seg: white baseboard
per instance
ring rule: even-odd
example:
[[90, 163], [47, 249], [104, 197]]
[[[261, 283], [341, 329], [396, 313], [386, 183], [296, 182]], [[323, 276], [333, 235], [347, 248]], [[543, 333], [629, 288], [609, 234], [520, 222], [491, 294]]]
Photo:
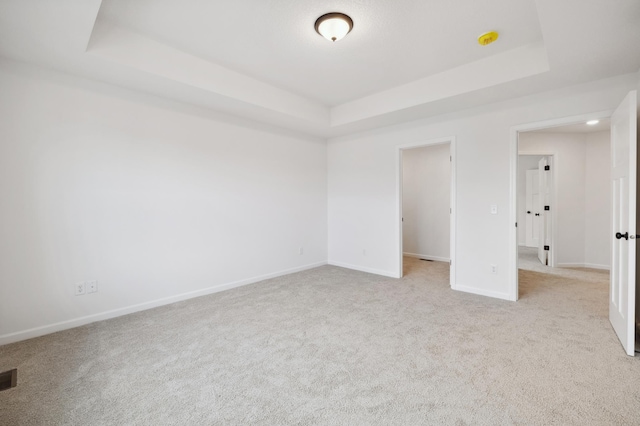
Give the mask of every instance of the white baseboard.
[[557, 262], [556, 267], [577, 268], [577, 267], [582, 268], [588, 268], [604, 270], [610, 270], [610, 266], [606, 265], [595, 264], [589, 263], [558, 263]]
[[459, 291], [473, 294], [495, 298], [512, 301], [512, 297], [507, 293], [498, 292], [489, 290], [479, 289], [478, 288], [461, 285], [457, 285], [452, 289]]
[[590, 263], [584, 263], [585, 267], [588, 268], [604, 270], [610, 271], [610, 269], [611, 269], [609, 265], [594, 264]]
[[215, 293], [273, 278], [307, 270], [326, 265], [328, 262], [320, 262], [311, 264], [254, 277], [229, 283], [217, 285], [203, 289], [185, 293], [125, 307], [86, 316], [63, 321], [48, 325], [11, 333], [0, 336], [0, 345], [12, 343], [44, 335], [77, 327], [95, 322], [113, 318], [173, 303]]
[[393, 278], [400, 278], [398, 273], [393, 273], [386, 271], [370, 268], [359, 266], [329, 260], [328, 263], [330, 265], [360, 271]]
[[419, 254], [404, 252], [403, 251], [403, 255], [408, 257], [438, 261], [445, 262], [449, 262], [450, 260], [449, 258], [434, 256]]

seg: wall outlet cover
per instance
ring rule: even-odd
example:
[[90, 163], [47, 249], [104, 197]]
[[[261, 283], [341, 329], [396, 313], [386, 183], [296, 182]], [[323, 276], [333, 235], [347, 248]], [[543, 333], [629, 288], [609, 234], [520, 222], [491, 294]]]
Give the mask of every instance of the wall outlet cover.
[[86, 291], [85, 284], [84, 282], [80, 282], [75, 284], [75, 294], [76, 296], [80, 295], [84, 295]]

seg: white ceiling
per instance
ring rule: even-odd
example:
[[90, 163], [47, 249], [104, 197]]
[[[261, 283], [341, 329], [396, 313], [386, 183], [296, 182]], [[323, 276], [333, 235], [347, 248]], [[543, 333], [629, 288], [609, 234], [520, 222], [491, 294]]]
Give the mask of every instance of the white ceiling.
[[585, 123], [580, 123], [569, 125], [560, 126], [547, 128], [533, 131], [530, 133], [579, 133], [583, 134], [601, 132], [610, 130], [610, 118], [601, 118], [597, 124], [593, 125], [588, 125]]
[[[31, 63], [212, 110], [323, 137], [349, 133], [472, 107], [477, 105], [638, 71], [640, 66], [640, 0], [396, 0], [234, 0], [57, 0], [53, 3], [39, 0], [4, 0], [0, 2], [0, 56]], [[332, 44], [315, 33], [313, 24], [318, 15], [337, 10], [352, 16], [355, 30], [341, 41]], [[500, 39], [489, 47], [478, 46], [476, 36], [488, 30], [500, 31]]]
[[[334, 1], [318, 0], [283, 0], [279, 1], [247, 0], [228, 2], [200, 0], [103, 0], [99, 18], [123, 28], [145, 35], [175, 48], [329, 106], [333, 106], [400, 85], [491, 55], [542, 40], [535, 5], [531, 0], [493, 0], [489, 1], [465, 0], [408, 0], [391, 2], [387, 0]], [[314, 32], [314, 22], [321, 15], [333, 11], [347, 12], [354, 21], [354, 29], [342, 42], [331, 43]], [[475, 41], [478, 35], [495, 28], [502, 34], [501, 42], [483, 48]]]

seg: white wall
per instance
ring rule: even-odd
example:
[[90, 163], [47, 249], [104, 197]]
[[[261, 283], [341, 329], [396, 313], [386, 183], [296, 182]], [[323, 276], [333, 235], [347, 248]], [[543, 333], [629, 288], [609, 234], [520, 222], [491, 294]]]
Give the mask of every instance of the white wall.
[[518, 159], [517, 194], [518, 200], [517, 199], [518, 233], [518, 245], [522, 246], [526, 245], [526, 175], [527, 170], [538, 169], [538, 163], [542, 156], [530, 155], [521, 155]]
[[[327, 225], [326, 146], [323, 142], [231, 124], [181, 112], [164, 102], [131, 100], [139, 95], [120, 96], [127, 91], [42, 71], [25, 72], [4, 62], [0, 68], [0, 268], [0, 344], [234, 286], [266, 277], [327, 263]], [[74, 297], [74, 283], [87, 280], [99, 280], [98, 293]]]
[[586, 139], [586, 150], [585, 185], [586, 189], [585, 206], [585, 265], [596, 267], [610, 267], [611, 263], [611, 196], [611, 166], [610, 162], [611, 154], [610, 131], [587, 134]]
[[441, 144], [403, 150], [402, 155], [403, 177], [403, 248], [405, 255], [440, 261], [449, 261], [450, 253], [450, 207], [451, 177], [450, 144]]
[[[452, 261], [456, 276], [455, 289], [504, 298], [514, 299], [514, 285], [510, 285], [508, 266], [510, 262], [510, 232], [516, 224], [510, 218], [510, 128], [523, 124], [610, 110], [616, 107], [628, 91], [636, 88], [637, 74], [620, 77], [483, 107], [350, 136], [330, 139], [328, 148], [329, 222], [329, 263], [398, 277], [400, 269], [397, 199], [398, 193], [397, 146], [452, 136], [456, 136], [457, 180], [456, 258]], [[490, 204], [498, 205], [498, 215], [490, 214]], [[498, 266], [497, 275], [490, 272], [490, 263]]]

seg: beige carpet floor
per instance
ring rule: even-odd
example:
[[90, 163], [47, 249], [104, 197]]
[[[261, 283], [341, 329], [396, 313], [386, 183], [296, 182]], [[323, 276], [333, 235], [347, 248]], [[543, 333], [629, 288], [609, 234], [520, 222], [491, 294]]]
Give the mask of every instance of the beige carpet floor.
[[542, 264], [538, 258], [538, 248], [521, 247], [518, 250], [518, 266], [520, 270], [524, 270], [546, 274], [585, 281], [604, 281], [608, 282], [609, 278], [609, 271], [589, 268], [553, 268]]
[[211, 424], [314, 425], [511, 425], [640, 425], [640, 360], [625, 355], [607, 319], [607, 275], [600, 273], [588, 280], [530, 271], [520, 271], [521, 300], [516, 303], [452, 291], [448, 286], [448, 264], [405, 259], [405, 278], [398, 280], [327, 266], [195, 299], [22, 342], [0, 347], [0, 369], [19, 367], [19, 387], [0, 393], [0, 425], [206, 425]]

